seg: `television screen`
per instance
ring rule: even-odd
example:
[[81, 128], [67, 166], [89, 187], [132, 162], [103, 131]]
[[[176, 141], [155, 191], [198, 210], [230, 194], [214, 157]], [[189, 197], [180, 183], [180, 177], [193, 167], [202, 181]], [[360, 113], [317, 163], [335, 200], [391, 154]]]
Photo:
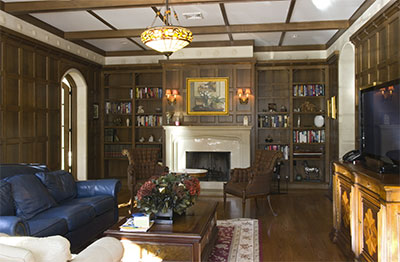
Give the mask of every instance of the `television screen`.
[[399, 165], [400, 155], [400, 109], [399, 105], [400, 79], [379, 85], [361, 91], [360, 99], [361, 105], [360, 115], [361, 129], [361, 150], [364, 156], [368, 156], [382, 161], [386, 164], [393, 165]]

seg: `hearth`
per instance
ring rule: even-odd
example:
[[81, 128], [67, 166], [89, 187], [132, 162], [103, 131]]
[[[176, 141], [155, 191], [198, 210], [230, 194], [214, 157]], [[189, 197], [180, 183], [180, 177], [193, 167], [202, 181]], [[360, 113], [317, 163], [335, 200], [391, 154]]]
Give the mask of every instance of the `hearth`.
[[230, 164], [231, 152], [186, 152], [186, 168], [193, 168], [206, 169], [209, 171], [205, 177], [201, 177], [199, 181], [228, 181], [229, 177]]

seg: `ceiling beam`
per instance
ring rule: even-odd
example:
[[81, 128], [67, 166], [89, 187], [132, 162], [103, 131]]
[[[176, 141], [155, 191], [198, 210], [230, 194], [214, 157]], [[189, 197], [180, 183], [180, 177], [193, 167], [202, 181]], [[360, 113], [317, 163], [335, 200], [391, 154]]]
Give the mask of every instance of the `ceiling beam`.
[[[349, 26], [347, 20], [339, 20], [337, 21], [321, 21], [311, 22], [281, 23], [236, 25], [230, 25], [230, 30], [229, 31], [225, 25], [221, 26], [188, 27], [194, 35], [215, 34], [241, 33], [258, 32], [304, 31], [318, 30], [345, 29]], [[64, 33], [64, 37], [69, 40], [76, 39], [99, 39], [114, 38], [135, 37], [139, 37], [145, 29], [125, 29], [116, 31], [112, 30], [83, 31], [67, 32]]]
[[324, 44], [320, 45], [300, 45], [280, 46], [258, 46], [254, 47], [254, 52], [263, 52], [282, 51], [301, 51], [320, 50], [326, 50], [326, 45]]
[[[16, 14], [22, 14], [44, 12], [71, 11], [101, 9], [117, 8], [140, 7], [163, 6], [165, 5], [165, 0], [99, 0], [95, 1], [91, 0], [75, 0], [71, 1], [36, 1], [14, 2], [10, 2], [4, 3], [4, 10], [9, 13]], [[226, 2], [242, 2], [245, 0], [169, 0], [169, 5], [199, 4], [221, 3]], [[252, 2], [263, 1], [283, 1], [281, 0], [252, 0]]]
[[[297, 0], [291, 0], [291, 1], [287, 15], [286, 20], [286, 24], [290, 23], [290, 22], [295, 5], [296, 1]], [[280, 40], [278, 46], [282, 46], [282, 44], [285, 38], [286, 32], [282, 32], [281, 35]]]
[[230, 26], [226, 11], [225, 7], [226, 6], [222, 3], [219, 4], [221, 13], [222, 14], [225, 25], [228, 32], [228, 34], [230, 41], [233, 41], [233, 37], [230, 29]]

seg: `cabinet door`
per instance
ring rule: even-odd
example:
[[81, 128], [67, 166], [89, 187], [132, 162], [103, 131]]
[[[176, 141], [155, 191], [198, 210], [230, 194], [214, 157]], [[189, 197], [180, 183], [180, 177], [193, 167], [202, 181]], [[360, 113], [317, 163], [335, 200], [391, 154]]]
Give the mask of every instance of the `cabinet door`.
[[361, 253], [360, 258], [361, 261], [378, 261], [378, 214], [380, 207], [379, 201], [376, 197], [372, 196], [371, 192], [364, 189], [361, 186], [359, 192], [360, 196], [359, 200], [358, 221], [359, 228], [358, 229], [359, 235], [358, 239]]

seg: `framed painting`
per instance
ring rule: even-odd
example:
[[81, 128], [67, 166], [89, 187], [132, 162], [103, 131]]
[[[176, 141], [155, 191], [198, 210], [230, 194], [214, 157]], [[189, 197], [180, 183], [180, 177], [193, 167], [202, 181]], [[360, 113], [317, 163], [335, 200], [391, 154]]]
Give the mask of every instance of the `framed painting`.
[[227, 77], [220, 77], [216, 78], [187, 78], [187, 115], [227, 115], [229, 112], [228, 103], [229, 105], [228, 95], [229, 97], [229, 82]]

